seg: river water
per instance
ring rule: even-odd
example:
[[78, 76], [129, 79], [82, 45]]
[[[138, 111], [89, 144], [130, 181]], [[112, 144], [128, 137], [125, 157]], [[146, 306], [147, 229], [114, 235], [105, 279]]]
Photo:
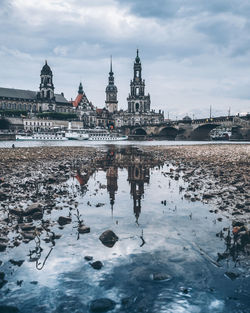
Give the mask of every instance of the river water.
[[92, 146], [99, 147], [103, 145], [108, 145], [112, 144], [117, 146], [131, 146], [129, 145], [138, 146], [161, 146], [184, 145], [202, 145], [211, 144], [215, 145], [222, 144], [250, 144], [250, 142], [234, 141], [183, 141], [163, 140], [141, 141], [119, 141], [115, 142], [105, 141], [94, 141], [96, 142], [85, 140], [87, 141], [78, 141], [71, 140], [67, 141], [11, 141], [0, 141], [0, 148], [11, 148], [13, 144], [17, 147], [30, 147], [53, 146], [83, 146], [90, 147]]
[[[74, 176], [60, 186], [62, 191], [67, 190], [67, 196], [56, 197], [57, 207], [42, 219], [50, 221], [50, 228], [37, 238], [12, 249], [8, 249], [0, 254], [1, 265], [0, 270], [5, 272], [7, 282], [0, 291], [0, 305], [16, 306], [23, 313], [43, 312], [89, 312], [90, 303], [96, 298], [109, 298], [117, 304], [111, 312], [187, 313], [220, 312], [250, 312], [250, 282], [249, 269], [229, 258], [217, 263], [218, 253], [222, 253], [227, 249], [225, 240], [217, 234], [230, 228], [231, 222], [226, 217], [219, 214], [210, 213], [212, 206], [198, 201], [192, 202], [184, 197], [181, 189], [186, 186], [181, 173], [178, 179], [171, 177], [172, 164], [161, 164], [157, 166], [135, 148], [128, 147], [104, 149], [104, 157], [90, 175], [85, 176], [80, 166]], [[111, 230], [120, 238], [113, 247], [106, 247], [98, 238], [105, 230]], [[59, 216], [71, 216], [72, 222], [61, 228], [57, 222]], [[82, 234], [78, 232], [79, 221], [90, 227], [90, 233]], [[101, 261], [104, 266], [99, 270], [94, 269], [90, 262]], [[9, 259], [25, 261], [20, 266], [14, 265]], [[92, 256], [92, 261], [85, 260], [85, 256]], [[235, 277], [227, 273], [235, 273]], [[14, 229], [12, 236], [16, 235]]]

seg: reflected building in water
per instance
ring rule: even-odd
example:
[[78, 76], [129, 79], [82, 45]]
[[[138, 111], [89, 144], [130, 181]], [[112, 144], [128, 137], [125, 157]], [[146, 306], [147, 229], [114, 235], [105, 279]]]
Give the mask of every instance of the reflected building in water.
[[104, 161], [105, 165], [107, 184], [107, 190], [110, 197], [110, 201], [112, 212], [115, 201], [115, 195], [118, 190], [118, 168], [126, 168], [128, 172], [128, 181], [130, 185], [130, 194], [133, 199], [133, 208], [137, 224], [141, 211], [141, 201], [143, 197], [144, 193], [144, 187], [145, 183], [149, 184], [150, 176], [150, 168], [154, 167], [154, 164], [150, 164], [150, 161], [147, 155], [144, 154], [140, 151], [132, 147], [126, 147], [118, 150], [110, 149], [108, 151], [106, 160]]
[[118, 190], [118, 167], [114, 166], [112, 166], [108, 168], [106, 172], [107, 184], [107, 190], [109, 194], [111, 207], [112, 213], [113, 211], [113, 206], [115, 202], [115, 195]]
[[138, 157], [137, 155], [135, 162], [128, 166], [127, 171], [128, 169], [128, 180], [130, 184], [130, 193], [133, 199], [133, 208], [137, 224], [141, 211], [141, 199], [143, 198], [144, 192], [144, 187], [145, 183], [149, 184], [150, 176], [150, 171], [149, 167], [146, 167], [144, 163], [144, 158], [140, 154]]
[[103, 156], [94, 162], [95, 165], [84, 174], [82, 174], [78, 170], [76, 177], [82, 188], [86, 185], [91, 175], [98, 169], [105, 171], [106, 175], [106, 179], [107, 191], [109, 195], [112, 213], [114, 207], [116, 195], [118, 188], [118, 169], [126, 169], [128, 173], [127, 181], [129, 182], [130, 188], [130, 194], [133, 200], [133, 209], [137, 224], [141, 213], [141, 203], [144, 196], [145, 188], [145, 184], [149, 184], [150, 178], [150, 169], [160, 164], [153, 156], [131, 146], [123, 148], [116, 148], [112, 146], [108, 150]]

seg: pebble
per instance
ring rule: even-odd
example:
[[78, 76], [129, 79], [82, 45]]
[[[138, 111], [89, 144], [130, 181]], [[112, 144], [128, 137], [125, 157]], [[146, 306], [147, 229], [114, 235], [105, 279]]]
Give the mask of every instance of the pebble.
[[90, 264], [94, 269], [99, 270], [103, 267], [103, 265], [101, 261], [96, 261]]
[[71, 223], [72, 219], [69, 217], [60, 216], [58, 220], [59, 225], [62, 226], [66, 225], [67, 224]]
[[106, 298], [101, 298], [99, 299], [93, 300], [90, 304], [90, 311], [93, 312], [107, 312], [114, 309], [116, 305], [116, 304], [113, 300]]
[[80, 234], [89, 233], [90, 231], [90, 227], [84, 225], [80, 225], [82, 226], [78, 227], [78, 231]]

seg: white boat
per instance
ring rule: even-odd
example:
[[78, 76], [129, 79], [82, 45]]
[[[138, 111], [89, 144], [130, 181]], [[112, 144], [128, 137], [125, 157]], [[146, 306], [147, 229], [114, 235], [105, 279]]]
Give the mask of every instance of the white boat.
[[230, 138], [232, 134], [231, 130], [227, 129], [215, 129], [210, 132], [210, 136], [211, 140], [218, 141], [225, 141], [230, 140]]
[[103, 129], [88, 129], [90, 130], [86, 130], [89, 136], [89, 140], [92, 141], [121, 141], [128, 140], [128, 136], [122, 135], [120, 135], [116, 133], [112, 133], [107, 130]]
[[31, 135], [24, 134], [16, 135], [16, 140], [19, 141], [64, 141], [69, 139], [65, 137], [65, 133], [61, 132], [62, 133], [35, 133]]
[[65, 137], [70, 140], [87, 140], [89, 139], [89, 135], [86, 133], [85, 129], [68, 129], [65, 133]]

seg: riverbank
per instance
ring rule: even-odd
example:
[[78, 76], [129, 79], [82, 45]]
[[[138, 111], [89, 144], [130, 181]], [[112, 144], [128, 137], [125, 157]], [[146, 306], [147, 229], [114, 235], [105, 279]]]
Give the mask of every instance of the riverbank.
[[[195, 201], [199, 200], [213, 203], [218, 209], [226, 211], [233, 215], [244, 219], [247, 213], [250, 213], [250, 175], [249, 171], [250, 157], [250, 145], [225, 145], [174, 146], [140, 146], [141, 150], [154, 157], [155, 164], [159, 163], [168, 162], [175, 165], [171, 175], [177, 180], [180, 172], [184, 174], [183, 178], [188, 184], [185, 194], [185, 197]], [[73, 173], [78, 164], [86, 171], [94, 168], [96, 163], [104, 154], [105, 148], [79, 147], [38, 147], [34, 148], [26, 148], [0, 149], [0, 178], [3, 183], [0, 188], [4, 188], [4, 192], [16, 187], [14, 182], [15, 178], [24, 179], [28, 176], [32, 175], [33, 180], [41, 181], [41, 177], [54, 175], [62, 180], [65, 173], [64, 168], [66, 168], [67, 177], [74, 174]]]
[[[51, 297], [52, 305], [60, 305], [69, 289], [76, 297], [82, 289], [87, 297], [84, 301], [86, 313], [90, 302], [100, 295], [96, 290], [102, 276], [95, 275], [94, 270], [112, 276], [117, 271], [119, 277], [105, 280], [107, 285], [112, 287], [119, 282], [124, 285], [124, 292], [120, 292], [119, 285], [117, 293], [130, 296], [130, 287], [126, 285], [128, 268], [131, 272], [131, 283], [136, 285], [135, 292], [147, 284], [149, 289], [145, 292], [148, 303], [140, 303], [140, 292], [136, 296], [136, 301], [125, 302], [118, 296], [98, 290], [127, 308], [124, 312], [131, 312], [129, 306], [153, 306], [156, 296], [149, 297], [155, 289], [160, 294], [170, 278], [171, 295], [177, 292], [177, 299], [191, 295], [189, 301], [195, 301], [202, 284], [207, 281], [202, 290], [208, 297], [216, 298], [226, 285], [234, 290], [235, 283], [240, 287], [243, 282], [247, 284], [250, 245], [249, 224], [249, 145], [223, 145], [138, 147], [109, 145], [97, 148], [85, 147], [49, 147], [0, 149], [0, 289], [4, 298], [0, 304], [14, 305], [24, 312], [32, 312], [38, 292], [42, 293], [44, 283], [50, 288], [49, 280], [53, 278], [56, 285], [62, 280]], [[114, 230], [116, 239], [111, 248], [100, 243], [99, 236], [109, 229]], [[227, 306], [233, 305], [228, 298], [220, 295]], [[231, 290], [226, 294], [234, 299], [241, 296], [240, 292], [233, 296]], [[40, 300], [46, 302], [46, 295], [54, 292], [50, 289]], [[211, 291], [218, 280], [217, 292]], [[243, 293], [242, 305], [248, 305]], [[69, 267], [72, 271], [72, 279], [68, 275]], [[164, 280], [156, 286], [154, 280]], [[62, 293], [62, 299], [57, 299], [57, 293]], [[22, 295], [33, 294], [33, 299]], [[206, 277], [198, 273], [201, 268]], [[74, 305], [81, 305], [78, 299]], [[51, 308], [41, 311], [48, 313]], [[133, 256], [137, 260], [131, 263]], [[80, 285], [87, 281], [87, 285]]]
[[[227, 145], [174, 146], [140, 146], [140, 149], [153, 157], [155, 164], [160, 163], [167, 162], [175, 165], [170, 176], [177, 180], [182, 172], [184, 181], [188, 183], [184, 196], [192, 201], [200, 201], [212, 203], [217, 210], [225, 211], [233, 217], [243, 221], [248, 224], [250, 213], [250, 174], [249, 170], [250, 156], [250, 145]], [[2, 198], [8, 198], [8, 194], [12, 194], [22, 186], [21, 181], [28, 180], [30, 176], [34, 185], [51, 181], [57, 183], [65, 181], [75, 173], [75, 169], [80, 166], [84, 172], [91, 172], [96, 166], [97, 162], [103, 156], [105, 148], [77, 147], [37, 147], [30, 148], [0, 149], [0, 194]], [[14, 205], [15, 200], [12, 195], [12, 202]]]

